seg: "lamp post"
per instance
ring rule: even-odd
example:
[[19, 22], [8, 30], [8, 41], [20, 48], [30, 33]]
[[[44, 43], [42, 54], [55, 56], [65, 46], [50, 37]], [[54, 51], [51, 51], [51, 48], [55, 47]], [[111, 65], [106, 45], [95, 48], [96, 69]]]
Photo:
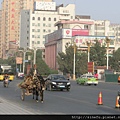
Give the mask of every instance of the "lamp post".
[[75, 57], [76, 49], [76, 45], [74, 41], [73, 43], [74, 54], [74, 58], [73, 67], [73, 80], [77, 79], [76, 78], [75, 73]]
[[25, 70], [25, 57], [27, 52], [31, 52], [26, 49], [23, 50], [19, 50], [17, 51], [23, 52], [23, 74]]
[[33, 51], [34, 49], [34, 66], [36, 63], [36, 54], [37, 48], [34, 47]]
[[109, 60], [108, 56], [108, 52], [109, 48], [110, 40], [107, 36], [105, 40], [106, 41], [107, 47], [107, 71], [108, 69], [108, 60], [109, 62], [108, 58]]
[[87, 42], [88, 50], [88, 62], [90, 62], [90, 51], [91, 41], [87, 41], [86, 44]]

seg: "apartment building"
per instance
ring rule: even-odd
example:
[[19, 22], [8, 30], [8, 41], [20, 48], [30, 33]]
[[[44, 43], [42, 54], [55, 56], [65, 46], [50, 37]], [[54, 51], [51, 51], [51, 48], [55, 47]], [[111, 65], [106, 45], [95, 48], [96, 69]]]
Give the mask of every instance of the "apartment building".
[[20, 47], [26, 48], [27, 47], [31, 48], [32, 49], [36, 48], [39, 49], [45, 49], [45, 45], [44, 47], [45, 41], [45, 35], [52, 33], [57, 30], [57, 26], [55, 26], [55, 23], [61, 20], [66, 20], [75, 19], [75, 6], [74, 4], [70, 4], [66, 6], [60, 5], [58, 6], [57, 7], [55, 2], [49, 2], [49, 5], [48, 2], [35, 2], [35, 7], [34, 11], [28, 10], [22, 10], [21, 13], [21, 20], [20, 37]]
[[[2, 5], [1, 20], [2, 18], [1, 27], [1, 38], [0, 40], [3, 44], [1, 49], [2, 49], [0, 53], [0, 58], [4, 58], [5, 59], [10, 56], [12, 56], [18, 47], [19, 46], [20, 36], [19, 37], [20, 31], [20, 11], [23, 9], [29, 9], [33, 10], [34, 8], [34, 2], [37, 1], [44, 1], [42, 0], [3, 0]], [[43, 0], [47, 2], [51, 2], [53, 0]]]

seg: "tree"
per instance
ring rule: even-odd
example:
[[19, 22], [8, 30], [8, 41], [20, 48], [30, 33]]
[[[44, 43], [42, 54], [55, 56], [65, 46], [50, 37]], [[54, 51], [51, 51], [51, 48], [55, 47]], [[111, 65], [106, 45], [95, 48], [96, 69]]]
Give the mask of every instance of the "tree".
[[109, 65], [110, 65], [113, 70], [114, 68], [114, 71], [120, 71], [120, 48], [118, 48], [114, 53], [113, 51], [113, 55], [114, 56], [110, 57], [109, 61]]
[[[74, 54], [73, 47], [71, 44], [70, 46], [66, 45], [65, 48], [66, 49], [64, 54], [64, 52], [59, 52], [57, 58], [57, 62], [59, 66], [59, 68], [57, 68], [65, 74], [68, 73], [73, 74], [73, 64], [74, 60], [73, 58]], [[82, 53], [78, 51], [77, 50], [77, 46], [76, 46], [75, 61], [75, 68], [76, 68], [75, 70], [76, 74], [82, 74], [87, 72], [87, 55], [86, 53]]]
[[96, 44], [95, 42], [94, 46], [91, 47], [90, 52], [90, 61], [93, 61], [96, 67], [97, 66], [102, 66], [106, 65], [106, 49], [104, 45], [102, 47], [100, 44], [96, 39]]

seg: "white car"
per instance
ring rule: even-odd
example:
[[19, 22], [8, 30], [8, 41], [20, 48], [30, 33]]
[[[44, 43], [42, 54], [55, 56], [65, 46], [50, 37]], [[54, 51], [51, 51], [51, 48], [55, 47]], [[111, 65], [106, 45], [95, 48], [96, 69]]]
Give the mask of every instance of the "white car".
[[19, 72], [17, 76], [19, 78], [24, 78], [24, 73], [23, 72]]

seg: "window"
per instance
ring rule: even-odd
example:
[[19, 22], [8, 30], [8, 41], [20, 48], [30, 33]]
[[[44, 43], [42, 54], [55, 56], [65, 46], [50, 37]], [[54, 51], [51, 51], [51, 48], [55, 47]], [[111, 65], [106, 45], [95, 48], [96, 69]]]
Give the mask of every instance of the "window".
[[35, 29], [32, 29], [32, 32], [35, 32]]
[[40, 23], [38, 23], [38, 26], [40, 26]]
[[34, 38], [34, 35], [32, 35], [32, 38]]
[[56, 21], [56, 18], [54, 18], [54, 21]]
[[44, 32], [46, 32], [45, 28], [43, 31]]
[[38, 20], [40, 20], [40, 17], [38, 17]]
[[45, 24], [42, 25], [45, 27]]
[[35, 26], [35, 23], [32, 23], [32, 26]]
[[37, 44], [40, 44], [40, 41], [37, 41]]
[[34, 44], [34, 41], [32, 41], [32, 44]]
[[44, 21], [47, 19], [44, 17], [43, 20]]
[[35, 17], [33, 17], [32, 20], [35, 20]]
[[38, 29], [37, 32], [40, 32], [40, 29]]
[[84, 25], [84, 29], [88, 29], [88, 25]]
[[43, 44], [45, 44], [45, 41], [43, 41]]
[[47, 19], [50, 21], [51, 21], [51, 18]]

